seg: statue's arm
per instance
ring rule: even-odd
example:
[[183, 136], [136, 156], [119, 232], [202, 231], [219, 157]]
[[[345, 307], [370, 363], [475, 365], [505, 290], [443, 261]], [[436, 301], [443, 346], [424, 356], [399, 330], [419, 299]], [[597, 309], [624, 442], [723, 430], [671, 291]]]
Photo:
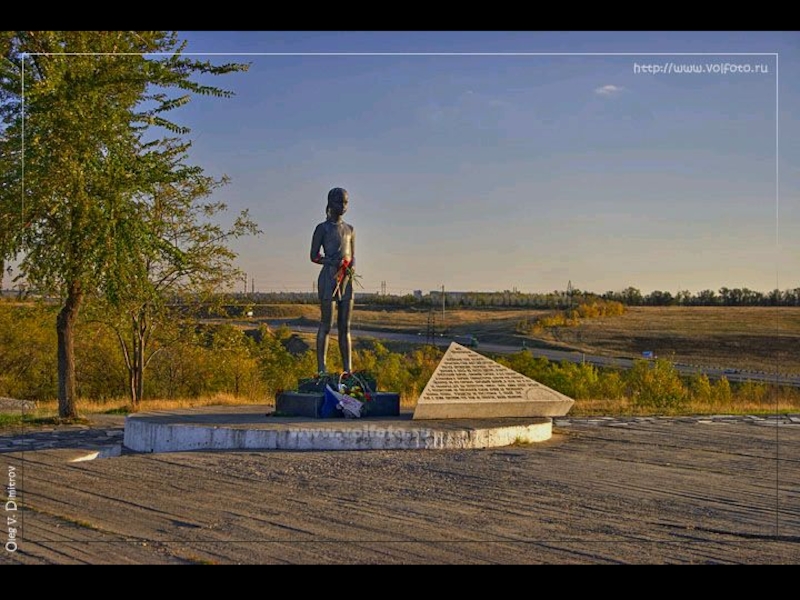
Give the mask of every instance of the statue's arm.
[[341, 258], [337, 256], [325, 256], [322, 252], [324, 248], [323, 243], [323, 238], [325, 231], [325, 224], [323, 223], [317, 226], [312, 236], [312, 240], [310, 254], [310, 260], [316, 264], [339, 267], [341, 260]]
[[354, 269], [355, 267], [355, 242], [356, 244], [355, 228], [351, 229], [350, 244], [350, 267]]
[[321, 224], [315, 228], [312, 237], [310, 255], [311, 262], [318, 264], [325, 264], [325, 257], [321, 254], [323, 238], [323, 225]]

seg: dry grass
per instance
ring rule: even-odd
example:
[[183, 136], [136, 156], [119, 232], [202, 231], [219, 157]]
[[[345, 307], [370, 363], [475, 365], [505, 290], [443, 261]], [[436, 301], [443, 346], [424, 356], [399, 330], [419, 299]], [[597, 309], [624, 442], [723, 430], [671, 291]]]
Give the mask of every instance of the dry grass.
[[756, 402], [742, 401], [704, 403], [694, 402], [684, 405], [679, 408], [658, 410], [637, 406], [628, 399], [609, 400], [597, 399], [582, 399], [576, 401], [569, 413], [569, 417], [594, 417], [613, 416], [617, 417], [636, 416], [706, 416], [722, 414], [731, 415], [759, 415], [792, 414], [800, 413], [800, 396], [789, 400], [784, 399], [773, 401]]
[[286, 304], [264, 305], [259, 305], [259, 314], [269, 319], [278, 318], [297, 318], [302, 317], [315, 319], [319, 318], [320, 310], [319, 306], [315, 304], [301, 304]]
[[[373, 309], [356, 305], [353, 315], [353, 328], [417, 334], [425, 335], [431, 315], [436, 334], [442, 332], [444, 325], [450, 335], [473, 334], [482, 342], [522, 347], [524, 341], [528, 347], [543, 346], [575, 350], [591, 354], [637, 358], [645, 351], [653, 351], [658, 356], [686, 364], [781, 373], [800, 373], [800, 307], [628, 307], [624, 315], [586, 320], [576, 327], [549, 328], [538, 336], [518, 334], [517, 327], [521, 321], [532, 322], [539, 318], [553, 314], [553, 310], [491, 308], [475, 309], [459, 309], [433, 310], [412, 308], [394, 309]], [[277, 316], [264, 318], [303, 318], [305, 322], [316, 322], [320, 316], [317, 305], [298, 305], [267, 307]], [[237, 321], [240, 326], [257, 326], [258, 319], [249, 322]]]
[[[636, 416], [673, 416], [726, 414], [731, 415], [751, 415], [794, 414], [800, 413], [800, 395], [787, 399], [767, 399], [761, 402], [738, 401], [723, 403], [691, 403], [674, 410], [654, 409], [637, 406], [628, 399], [609, 400], [601, 399], [578, 399], [567, 415], [571, 417]], [[137, 412], [184, 409], [207, 406], [242, 406], [250, 404], [270, 404], [264, 401], [250, 401], [230, 395], [218, 395], [210, 398], [158, 399], [146, 399], [138, 409], [132, 409], [127, 399], [118, 399], [100, 402], [82, 400], [78, 402], [79, 419], [69, 422], [76, 423], [87, 423], [86, 418], [97, 414], [129, 414]], [[18, 418], [0, 420], [0, 428], [26, 425], [42, 425], [68, 423], [58, 418], [58, 406], [56, 401], [39, 402], [36, 410], [26, 414], [24, 419]], [[400, 404], [403, 409], [414, 409], [416, 402], [405, 401]]]
[[[707, 366], [782, 373], [800, 373], [800, 307], [629, 307], [622, 316], [584, 320], [579, 326], [546, 329], [540, 336], [524, 336], [517, 333], [516, 327], [523, 320], [533, 321], [554, 311], [522, 309], [454, 309], [445, 311], [446, 324], [452, 333], [473, 333], [482, 342], [521, 346], [524, 339], [528, 346], [553, 346], [595, 354], [636, 358], [644, 351], [651, 350], [659, 356], [678, 362]], [[412, 310], [355, 310], [354, 327], [372, 328], [413, 333], [426, 332], [428, 311]], [[438, 312], [435, 318], [436, 332], [441, 330], [442, 313]]]
[[[137, 407], [133, 408], [128, 398], [122, 398], [99, 401], [80, 399], [77, 403], [78, 415], [107, 414], [126, 414], [149, 411], [170, 410], [201, 407], [206, 406], [240, 406], [250, 404], [272, 404], [266, 400], [250, 400], [246, 398], [233, 396], [232, 394], [219, 394], [206, 398], [152, 399], [146, 399]], [[37, 420], [58, 419], [58, 402], [54, 400], [38, 402], [35, 410], [28, 414], [29, 419]]]
[[800, 373], [800, 307], [631, 307], [621, 316], [586, 321], [579, 326], [560, 332], [561, 340], [584, 352], [595, 352], [636, 357], [646, 350], [652, 350], [659, 356], [677, 362], [714, 367], [721, 366], [749, 370], [786, 373]]
[[516, 309], [446, 309], [443, 316], [441, 309], [432, 311], [416, 309], [374, 310], [356, 307], [353, 314], [354, 327], [372, 326], [400, 331], [425, 332], [430, 318], [434, 319], [433, 324], [437, 331], [445, 330], [466, 333], [498, 331], [504, 333], [513, 333], [519, 320], [528, 316], [541, 316], [552, 313], [552, 311], [522, 310]]

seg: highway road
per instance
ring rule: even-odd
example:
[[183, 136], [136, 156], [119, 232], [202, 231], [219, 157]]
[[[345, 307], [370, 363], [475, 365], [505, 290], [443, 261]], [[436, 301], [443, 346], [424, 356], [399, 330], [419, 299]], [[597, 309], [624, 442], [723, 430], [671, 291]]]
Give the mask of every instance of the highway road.
[[[773, 373], [718, 367], [673, 363], [676, 370], [682, 375], [691, 375], [702, 371], [712, 380], [725, 377], [731, 382], [753, 381], [777, 385], [800, 387], [800, 374]], [[635, 359], [586, 354], [582, 352], [539, 348], [524, 348], [534, 356], [541, 356], [556, 362], [564, 361], [593, 364], [597, 367], [627, 369], [633, 366]], [[354, 337], [417, 343], [424, 341], [422, 334], [413, 334], [357, 329], [350, 331]], [[480, 343], [476, 350], [489, 353], [509, 354], [521, 351], [523, 347], [486, 343]], [[270, 326], [275, 327], [285, 324], [293, 331], [305, 333], [315, 333], [318, 327], [311, 325], [296, 325], [291, 319], [270, 321]], [[435, 338], [436, 346], [445, 348], [453, 341], [451, 337], [439, 335]]]

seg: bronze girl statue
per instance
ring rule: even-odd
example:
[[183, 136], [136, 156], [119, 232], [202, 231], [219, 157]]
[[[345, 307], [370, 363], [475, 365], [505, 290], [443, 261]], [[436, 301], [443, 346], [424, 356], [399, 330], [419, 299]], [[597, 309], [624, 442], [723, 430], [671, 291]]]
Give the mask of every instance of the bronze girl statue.
[[346, 212], [348, 203], [348, 193], [344, 188], [337, 187], [330, 190], [327, 197], [326, 220], [316, 226], [312, 238], [310, 255], [311, 261], [322, 266], [318, 279], [318, 293], [321, 309], [321, 318], [316, 341], [318, 373], [322, 374], [326, 373], [326, 357], [330, 333], [333, 322], [333, 302], [337, 304], [338, 341], [344, 373], [350, 373], [352, 369], [352, 344], [350, 330], [351, 316], [354, 303], [353, 280], [355, 261], [355, 235], [354, 228], [343, 220], [342, 215]]

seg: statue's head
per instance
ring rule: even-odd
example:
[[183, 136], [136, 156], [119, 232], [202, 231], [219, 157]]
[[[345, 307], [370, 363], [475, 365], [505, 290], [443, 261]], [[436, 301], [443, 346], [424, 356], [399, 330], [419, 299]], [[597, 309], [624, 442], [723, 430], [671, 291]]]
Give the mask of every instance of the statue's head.
[[348, 198], [348, 192], [344, 189], [340, 187], [335, 187], [328, 192], [327, 201], [327, 212], [333, 216], [338, 217], [344, 214], [347, 210]]

